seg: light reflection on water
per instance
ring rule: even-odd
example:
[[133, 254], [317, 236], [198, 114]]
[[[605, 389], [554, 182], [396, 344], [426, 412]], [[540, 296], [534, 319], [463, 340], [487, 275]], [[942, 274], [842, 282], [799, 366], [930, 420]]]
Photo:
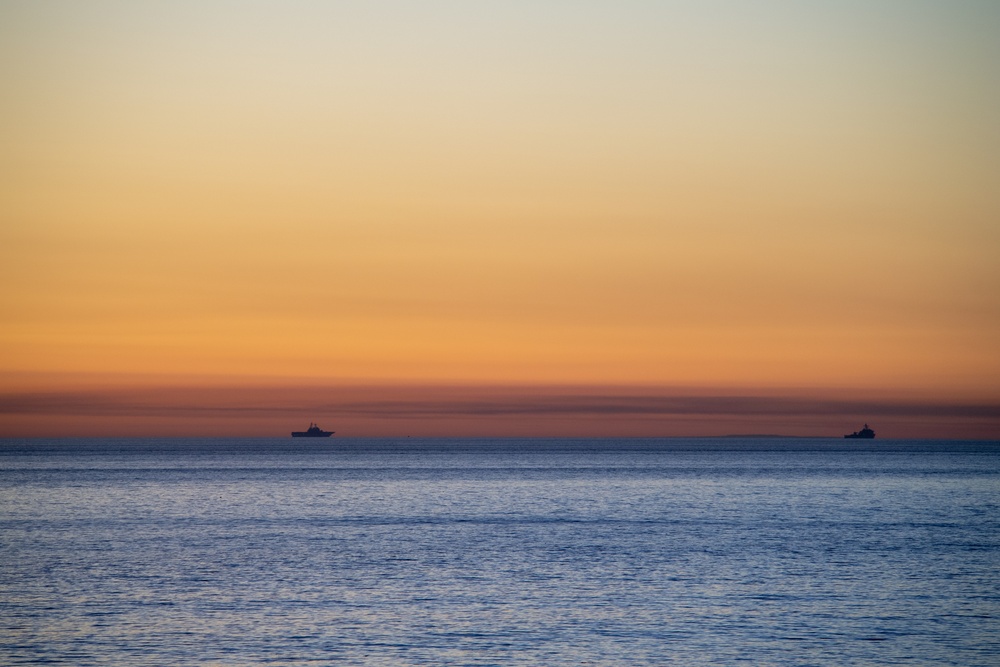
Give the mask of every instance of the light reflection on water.
[[994, 665], [1000, 663], [1000, 443], [781, 441], [335, 441], [302, 444], [285, 441], [8, 441], [0, 443], [0, 664], [226, 665], [575, 665], [730, 664], [742, 661], [757, 665]]

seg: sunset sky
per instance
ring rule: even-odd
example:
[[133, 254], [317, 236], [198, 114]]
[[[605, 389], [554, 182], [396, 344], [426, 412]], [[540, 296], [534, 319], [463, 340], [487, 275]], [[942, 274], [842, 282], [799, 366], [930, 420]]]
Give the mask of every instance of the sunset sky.
[[839, 436], [869, 421], [884, 437], [1000, 437], [1000, 3], [987, 1], [685, 2], [203, 2], [3, 2], [0, 17], [0, 435], [285, 435], [314, 421], [343, 435], [693, 435], [765, 433]]

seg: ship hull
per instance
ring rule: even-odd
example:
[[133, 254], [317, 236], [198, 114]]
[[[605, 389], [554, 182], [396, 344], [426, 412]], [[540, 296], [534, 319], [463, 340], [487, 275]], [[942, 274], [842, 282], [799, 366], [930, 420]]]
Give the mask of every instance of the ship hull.
[[863, 428], [860, 430], [844, 436], [845, 439], [875, 439], [875, 431], [869, 427], [866, 423]]
[[328, 437], [332, 436], [333, 432], [328, 432], [323, 431], [319, 432], [292, 432], [291, 435], [293, 437], [298, 437], [319, 438]]

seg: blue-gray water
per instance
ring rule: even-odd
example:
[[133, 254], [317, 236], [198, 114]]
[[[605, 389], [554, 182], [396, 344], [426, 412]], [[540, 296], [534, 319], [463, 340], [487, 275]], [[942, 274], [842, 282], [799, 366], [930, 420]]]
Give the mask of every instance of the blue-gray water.
[[1000, 443], [812, 440], [327, 440], [286, 440], [122, 440], [0, 441], [0, 664], [151, 665], [960, 665], [1000, 665]]

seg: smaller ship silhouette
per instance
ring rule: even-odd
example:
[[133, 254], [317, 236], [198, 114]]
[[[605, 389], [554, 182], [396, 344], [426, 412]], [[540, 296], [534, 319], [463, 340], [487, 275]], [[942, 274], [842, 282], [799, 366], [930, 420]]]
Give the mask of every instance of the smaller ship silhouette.
[[856, 431], [850, 434], [845, 435], [844, 438], [849, 439], [875, 439], [875, 432], [867, 425], [869, 424], [864, 424], [864, 427], [860, 431]]
[[314, 423], [310, 423], [309, 428], [305, 431], [298, 431], [290, 433], [292, 437], [329, 437], [335, 432], [331, 431], [324, 431]]

